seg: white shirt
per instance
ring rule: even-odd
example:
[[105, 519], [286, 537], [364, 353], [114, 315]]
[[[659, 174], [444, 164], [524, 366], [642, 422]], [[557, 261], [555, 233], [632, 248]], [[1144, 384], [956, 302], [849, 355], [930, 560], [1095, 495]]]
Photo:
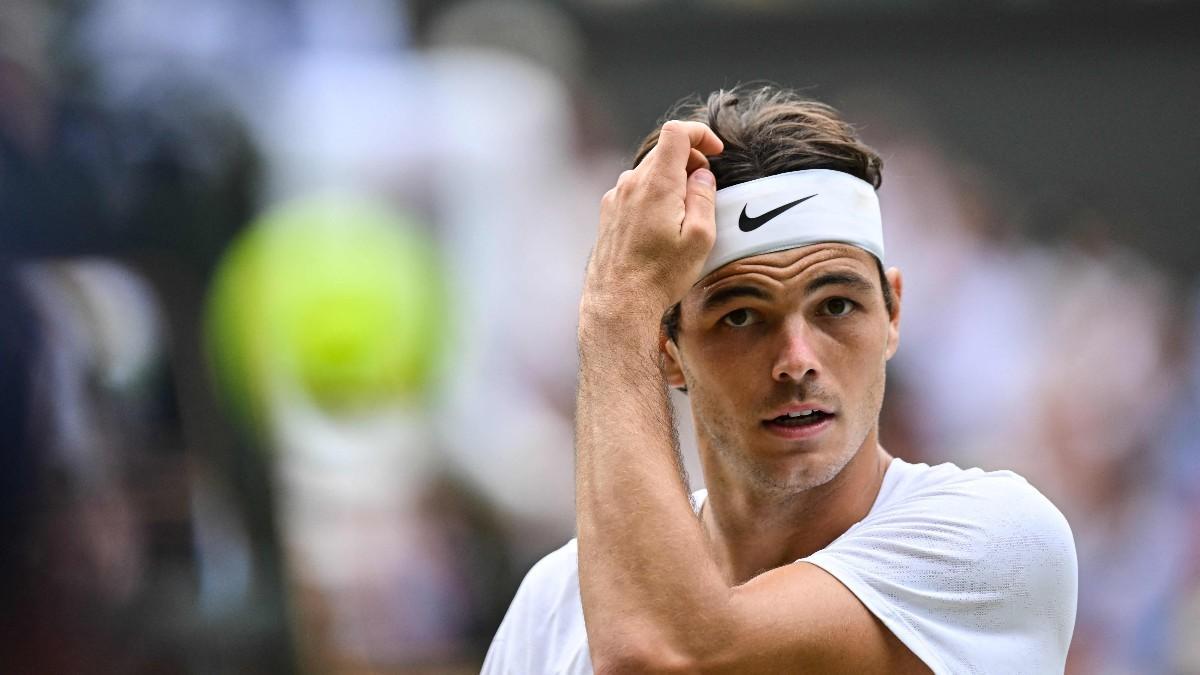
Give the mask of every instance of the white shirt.
[[[1062, 673], [1075, 621], [1077, 597], [1077, 558], [1070, 526], [1054, 505], [1020, 476], [1010, 471], [965, 470], [948, 463], [932, 467], [893, 459], [886, 473], [877, 499], [866, 516], [825, 548], [801, 560], [821, 567], [847, 587], [881, 622], [935, 673]], [[572, 540], [537, 563], [523, 581], [493, 641], [483, 667], [484, 675], [592, 674], [579, 590], [576, 540]], [[707, 493], [700, 489], [694, 498], [698, 510]]]

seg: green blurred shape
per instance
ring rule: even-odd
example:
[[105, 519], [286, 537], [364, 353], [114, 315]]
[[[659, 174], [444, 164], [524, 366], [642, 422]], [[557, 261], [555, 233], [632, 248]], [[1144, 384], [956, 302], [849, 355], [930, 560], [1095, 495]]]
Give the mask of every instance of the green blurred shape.
[[228, 249], [216, 270], [207, 311], [207, 340], [219, 387], [238, 414], [259, 429], [274, 385], [299, 386], [317, 405], [335, 411], [419, 397], [432, 380], [447, 331], [446, 290], [435, 246], [420, 222], [361, 199], [324, 197], [283, 204], [258, 218]]

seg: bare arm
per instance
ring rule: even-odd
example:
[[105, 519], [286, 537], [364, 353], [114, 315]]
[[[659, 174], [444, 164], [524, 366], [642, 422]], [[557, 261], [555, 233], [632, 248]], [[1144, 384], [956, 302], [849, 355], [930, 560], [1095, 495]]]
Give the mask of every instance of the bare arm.
[[658, 145], [637, 169], [626, 173], [604, 199], [597, 243], [589, 267], [579, 317], [580, 374], [576, 430], [580, 586], [589, 642], [596, 670], [775, 672], [809, 666], [826, 672], [892, 670], [913, 665], [911, 654], [834, 577], [811, 565], [792, 565], [768, 572], [741, 586], [729, 587], [711, 558], [699, 523], [692, 511], [681, 475], [666, 386], [658, 366], [659, 319], [694, 281], [712, 244], [714, 187], [703, 156], [719, 153], [722, 145], [707, 127], [698, 123], [670, 122], [663, 129]]

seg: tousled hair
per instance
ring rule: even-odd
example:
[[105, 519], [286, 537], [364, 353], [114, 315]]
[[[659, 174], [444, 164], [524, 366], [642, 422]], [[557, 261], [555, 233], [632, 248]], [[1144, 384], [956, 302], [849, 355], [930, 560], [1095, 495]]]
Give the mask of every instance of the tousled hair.
[[[882, 181], [882, 160], [874, 150], [861, 141], [853, 127], [831, 106], [805, 97], [796, 91], [767, 84], [754, 84], [719, 90], [702, 99], [697, 96], [687, 98], [675, 105], [663, 118], [703, 122], [725, 143], [722, 153], [708, 158], [719, 189], [785, 172], [810, 169], [826, 169], [844, 172], [867, 182], [878, 189]], [[657, 144], [660, 128], [655, 128], [640, 144], [632, 164], [636, 167]], [[680, 309], [678, 302], [664, 315], [663, 325], [672, 341], [677, 339]], [[894, 297], [880, 262], [876, 261], [888, 314], [893, 311]]]
[[[809, 169], [831, 169], [850, 174], [878, 188], [882, 180], [882, 161], [878, 154], [859, 139], [853, 127], [831, 106], [804, 97], [796, 91], [769, 85], [756, 85], [716, 91], [703, 100], [698, 97], [690, 97], [676, 104], [664, 119], [699, 121], [709, 126], [725, 145], [722, 154], [708, 158], [719, 189], [752, 180], [790, 171]], [[656, 128], [643, 140], [636, 153], [634, 163], [635, 167], [657, 143], [660, 129]]]

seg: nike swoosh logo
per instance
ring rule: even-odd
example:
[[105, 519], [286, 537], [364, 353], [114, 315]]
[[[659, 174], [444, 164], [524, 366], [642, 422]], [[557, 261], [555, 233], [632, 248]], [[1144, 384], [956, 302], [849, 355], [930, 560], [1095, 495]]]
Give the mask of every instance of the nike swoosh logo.
[[746, 212], [748, 205], [744, 206], [739, 218], [739, 229], [744, 232], [750, 232], [762, 226], [774, 218], [791, 208], [818, 195], [814, 194], [781, 206], [755, 217], [749, 217]]

